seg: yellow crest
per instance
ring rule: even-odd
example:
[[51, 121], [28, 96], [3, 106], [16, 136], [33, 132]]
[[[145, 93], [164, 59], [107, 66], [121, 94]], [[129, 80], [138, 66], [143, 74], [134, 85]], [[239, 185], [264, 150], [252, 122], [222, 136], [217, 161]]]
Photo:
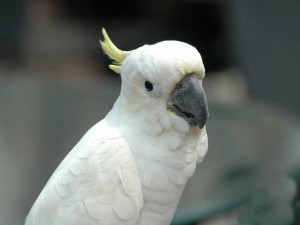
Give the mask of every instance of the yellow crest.
[[102, 34], [104, 38], [104, 39], [102, 42], [100, 39], [100, 44], [104, 52], [113, 60], [114, 60], [113, 64], [109, 65], [109, 68], [115, 72], [118, 73], [120, 73], [120, 69], [121, 63], [125, 60], [126, 56], [125, 52], [117, 48], [113, 43], [109, 37], [105, 29], [103, 27], [102, 29]]

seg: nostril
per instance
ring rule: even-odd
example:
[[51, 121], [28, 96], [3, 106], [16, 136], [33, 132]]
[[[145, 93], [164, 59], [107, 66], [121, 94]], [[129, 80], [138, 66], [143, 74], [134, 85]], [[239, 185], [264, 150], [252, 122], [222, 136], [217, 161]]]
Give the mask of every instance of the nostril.
[[185, 81], [181, 81], [177, 84], [176, 89], [178, 90], [182, 89], [186, 87], [186, 82]]

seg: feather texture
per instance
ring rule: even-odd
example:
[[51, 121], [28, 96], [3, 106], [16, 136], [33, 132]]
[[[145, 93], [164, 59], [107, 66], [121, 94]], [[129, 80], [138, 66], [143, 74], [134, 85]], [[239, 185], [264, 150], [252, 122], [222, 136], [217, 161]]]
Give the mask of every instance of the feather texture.
[[[154, 45], [146, 45], [130, 52], [121, 51], [112, 42], [103, 28], [104, 41], [100, 41], [102, 47], [105, 52], [117, 64], [109, 66], [116, 72], [121, 72], [122, 84], [121, 93], [109, 114], [100, 122], [90, 129], [65, 158], [51, 177], [30, 211], [25, 225], [163, 225], [169, 225], [173, 217], [178, 203], [187, 181], [193, 174], [196, 168], [196, 164], [202, 160], [207, 150], [207, 137], [205, 128], [193, 127], [183, 118], [167, 108], [167, 102], [178, 83], [189, 73], [196, 73], [201, 79], [204, 75], [204, 68], [201, 57], [197, 50], [188, 44], [176, 41], [167, 41], [158, 43]], [[144, 87], [147, 80], [154, 87], [150, 91]]]
[[109, 37], [105, 29], [103, 28], [102, 27], [102, 32], [104, 39], [102, 42], [100, 39], [100, 44], [104, 52], [108, 55], [110, 59], [114, 60], [113, 64], [109, 65], [109, 68], [115, 72], [118, 73], [120, 73], [121, 66], [120, 66], [130, 52], [128, 51], [123, 51], [116, 47]]
[[[97, 224], [135, 224], [138, 219], [140, 211], [143, 205], [142, 187], [135, 163], [127, 144], [120, 135], [108, 128], [104, 122], [100, 122], [91, 129], [83, 138], [80, 142], [69, 154], [66, 158], [67, 163], [63, 162], [53, 175], [47, 184], [32, 208], [27, 220], [26, 225], [51, 225], [56, 224], [65, 225], [84, 224], [88, 225]], [[77, 146], [85, 146], [81, 149]], [[101, 135], [105, 131], [105, 135]]]

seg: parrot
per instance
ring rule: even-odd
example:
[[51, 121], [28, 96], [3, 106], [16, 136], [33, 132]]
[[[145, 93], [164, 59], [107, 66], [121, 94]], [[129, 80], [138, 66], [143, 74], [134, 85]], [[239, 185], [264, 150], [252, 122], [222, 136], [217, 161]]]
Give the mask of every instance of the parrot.
[[102, 28], [103, 39], [100, 44], [104, 52], [113, 61], [109, 68], [121, 76], [121, 88], [120, 93], [111, 110], [102, 120], [89, 129], [62, 161], [50, 178], [34, 203], [25, 221], [25, 225], [170, 225], [179, 201], [188, 179], [194, 174], [197, 164], [202, 161], [208, 150], [208, 140], [206, 130], [206, 125], [209, 115], [207, 100], [202, 83], [205, 76], [205, 70], [201, 55], [195, 47], [184, 42], [172, 40], [162, 41], [151, 45], [147, 44], [130, 51], [122, 51], [112, 42], [105, 29]]

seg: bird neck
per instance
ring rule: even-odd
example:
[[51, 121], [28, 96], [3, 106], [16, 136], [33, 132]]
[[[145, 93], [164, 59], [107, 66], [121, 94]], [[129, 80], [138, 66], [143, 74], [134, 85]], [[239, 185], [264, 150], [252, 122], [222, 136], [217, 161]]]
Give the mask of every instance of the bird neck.
[[129, 104], [126, 100], [119, 96], [110, 113], [107, 115], [106, 120], [110, 125], [118, 128], [127, 142], [136, 161], [143, 188], [143, 193], [145, 202], [144, 209], [141, 213], [140, 217], [141, 221], [148, 216], [147, 212], [151, 212], [151, 214], [156, 221], [161, 221], [161, 224], [167, 224], [166, 220], [171, 220], [174, 214], [178, 202], [185, 185], [188, 179], [195, 171], [197, 161], [201, 160], [206, 151], [207, 146], [201, 145], [202, 135], [207, 136], [205, 132], [201, 135], [201, 131], [198, 127], [185, 129], [186, 122], [171, 115], [160, 115], [153, 111], [148, 115], [138, 114], [136, 112], [128, 110]]

